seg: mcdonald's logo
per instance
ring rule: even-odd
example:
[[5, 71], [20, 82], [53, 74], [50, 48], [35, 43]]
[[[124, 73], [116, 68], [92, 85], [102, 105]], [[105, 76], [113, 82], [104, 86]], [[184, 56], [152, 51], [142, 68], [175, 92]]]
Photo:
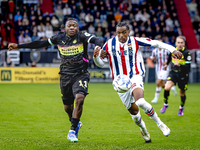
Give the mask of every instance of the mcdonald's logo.
[[1, 70], [1, 81], [11, 81], [11, 70]]

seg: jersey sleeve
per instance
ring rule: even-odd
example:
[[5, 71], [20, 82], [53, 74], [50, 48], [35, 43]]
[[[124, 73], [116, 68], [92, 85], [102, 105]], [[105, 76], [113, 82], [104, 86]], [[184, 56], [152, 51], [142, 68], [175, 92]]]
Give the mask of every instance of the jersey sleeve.
[[58, 44], [57, 40], [58, 34], [55, 35], [48, 39], [48, 42], [52, 45], [54, 45]]
[[172, 53], [175, 49], [176, 51], [176, 48], [168, 44], [161, 42], [157, 40], [152, 40], [148, 38], [145, 38], [135, 37], [136, 41], [137, 41], [139, 46], [151, 46], [159, 48], [165, 49], [171, 52]]
[[95, 44], [95, 46], [99, 46], [102, 47], [103, 45], [103, 41], [91, 34], [86, 32], [80, 32], [80, 38], [82, 42], [85, 42]]

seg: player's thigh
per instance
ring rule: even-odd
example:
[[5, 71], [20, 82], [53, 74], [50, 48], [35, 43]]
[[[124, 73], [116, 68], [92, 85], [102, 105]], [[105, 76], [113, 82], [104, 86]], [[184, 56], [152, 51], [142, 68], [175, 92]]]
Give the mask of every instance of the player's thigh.
[[79, 93], [84, 95], [85, 97], [88, 93], [88, 86], [90, 75], [89, 73], [84, 73], [84, 74], [77, 76], [74, 83], [73, 84], [72, 89], [74, 97], [75, 97], [76, 94]]
[[140, 89], [144, 90], [143, 83], [143, 76], [139, 75], [134, 75], [131, 79], [132, 86], [131, 87], [131, 92], [133, 92], [133, 90], [137, 88], [142, 88]]
[[134, 97], [132, 95], [131, 89], [128, 89], [130, 90], [124, 93], [118, 93], [119, 96], [122, 102], [126, 108], [126, 109], [130, 109], [131, 105], [131, 104], [135, 102]]
[[68, 79], [70, 78], [67, 79], [67, 77], [64, 77], [61, 75], [60, 85], [61, 93], [62, 100], [64, 105], [70, 105], [74, 103], [74, 98], [72, 90], [72, 83], [69, 81], [72, 81]]
[[170, 71], [169, 75], [168, 75], [166, 84], [165, 85], [165, 90], [169, 91], [174, 84], [175, 86], [178, 81], [177, 74], [178, 73], [176, 73], [172, 71]]
[[180, 88], [182, 91], [186, 91], [187, 89], [189, 77], [187, 76], [182, 77], [180, 76], [178, 83], [179, 90]]

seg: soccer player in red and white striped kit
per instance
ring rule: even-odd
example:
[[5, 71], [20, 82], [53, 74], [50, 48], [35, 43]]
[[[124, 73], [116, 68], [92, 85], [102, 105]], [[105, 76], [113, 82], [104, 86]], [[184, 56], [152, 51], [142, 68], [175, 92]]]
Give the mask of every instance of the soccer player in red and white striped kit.
[[170, 129], [162, 122], [153, 108], [149, 103], [145, 101], [144, 97], [143, 78], [145, 71], [143, 60], [143, 58], [139, 50], [139, 46], [152, 46], [166, 49], [170, 51], [176, 57], [180, 59], [182, 56], [182, 54], [176, 50], [176, 48], [170, 45], [161, 42], [156, 40], [152, 40], [148, 38], [140, 38], [129, 36], [130, 31], [128, 26], [126, 22], [119, 22], [116, 27], [116, 34], [118, 35], [113, 38], [108, 40], [104, 45], [102, 49], [98, 46], [95, 47], [93, 59], [97, 66], [103, 67], [105, 63], [109, 60], [110, 69], [112, 74], [113, 81], [117, 75], [124, 74], [129, 76], [132, 83], [132, 87], [127, 92], [123, 93], [118, 93], [119, 97], [126, 108], [129, 112], [133, 120], [139, 127], [145, 142], [151, 142], [150, 135], [147, 130], [144, 122], [141, 117], [138, 106], [154, 121], [166, 137], [170, 134]]

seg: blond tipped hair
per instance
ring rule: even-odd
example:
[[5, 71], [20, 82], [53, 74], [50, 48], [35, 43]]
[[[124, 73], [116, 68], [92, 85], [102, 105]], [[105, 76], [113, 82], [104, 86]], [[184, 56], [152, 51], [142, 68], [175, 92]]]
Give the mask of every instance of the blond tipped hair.
[[186, 39], [184, 36], [179, 36], [177, 37], [176, 38], [176, 42], [178, 38], [179, 39], [183, 39], [185, 43]]

